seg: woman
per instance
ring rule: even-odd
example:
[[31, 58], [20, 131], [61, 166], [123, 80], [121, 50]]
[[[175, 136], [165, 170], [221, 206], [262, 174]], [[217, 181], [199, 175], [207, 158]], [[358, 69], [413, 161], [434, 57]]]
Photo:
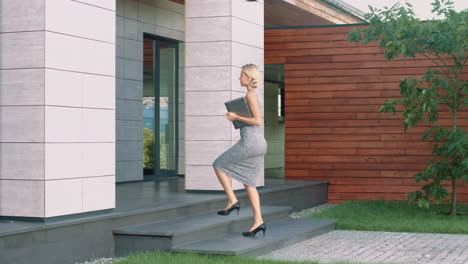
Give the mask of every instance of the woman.
[[265, 236], [266, 226], [263, 221], [261, 213], [259, 195], [256, 186], [256, 179], [259, 172], [262, 167], [262, 161], [267, 149], [267, 143], [260, 130], [261, 120], [261, 115], [259, 97], [256, 92], [259, 76], [259, 72], [257, 66], [253, 64], [247, 64], [242, 67], [239, 79], [241, 85], [247, 88], [246, 98], [253, 117], [244, 117], [231, 112], [226, 114], [229, 121], [239, 120], [250, 125], [240, 128], [241, 140], [217, 158], [213, 163], [213, 167], [218, 178], [226, 193], [228, 199], [228, 203], [224, 209], [218, 212], [219, 215], [228, 215], [235, 208], [239, 214], [240, 205], [233, 191], [229, 177], [232, 177], [243, 184], [247, 192], [250, 203], [252, 207], [254, 218], [254, 223], [248, 232], [243, 232], [243, 236], [255, 236], [258, 231], [262, 230]]

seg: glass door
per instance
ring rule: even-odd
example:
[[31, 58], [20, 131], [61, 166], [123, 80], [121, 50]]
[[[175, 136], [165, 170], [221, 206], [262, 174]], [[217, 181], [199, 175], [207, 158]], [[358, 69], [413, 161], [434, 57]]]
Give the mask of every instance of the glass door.
[[177, 104], [178, 92], [177, 94], [178, 78], [178, 54], [177, 43], [158, 39], [150, 36], [145, 36], [144, 41], [144, 65], [143, 98], [143, 128], [144, 132], [143, 139], [143, 173], [146, 180], [163, 177], [170, 177], [177, 176], [178, 138], [178, 121]]

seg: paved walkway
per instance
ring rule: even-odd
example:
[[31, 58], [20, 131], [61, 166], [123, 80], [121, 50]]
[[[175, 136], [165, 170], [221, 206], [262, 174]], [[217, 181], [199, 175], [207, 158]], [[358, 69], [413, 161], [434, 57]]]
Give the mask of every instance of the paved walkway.
[[421, 233], [374, 232], [368, 231], [334, 231], [300, 242], [291, 246], [280, 249], [259, 257], [264, 258], [282, 260], [317, 261], [325, 263], [329, 262], [346, 261], [354, 263], [397, 263], [420, 264], [468, 264], [468, 235], [435, 234]]

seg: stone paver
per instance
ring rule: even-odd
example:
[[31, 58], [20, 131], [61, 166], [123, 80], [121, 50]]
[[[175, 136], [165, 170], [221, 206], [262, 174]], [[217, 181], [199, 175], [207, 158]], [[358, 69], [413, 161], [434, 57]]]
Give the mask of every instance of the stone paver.
[[468, 264], [468, 235], [448, 234], [412, 233], [382, 232], [362, 231], [334, 231], [300, 242], [291, 246], [280, 249], [257, 258], [265, 259], [311, 261], [318, 261], [324, 263], [330, 262], [345, 261], [357, 263], [394, 263], [417, 264]]

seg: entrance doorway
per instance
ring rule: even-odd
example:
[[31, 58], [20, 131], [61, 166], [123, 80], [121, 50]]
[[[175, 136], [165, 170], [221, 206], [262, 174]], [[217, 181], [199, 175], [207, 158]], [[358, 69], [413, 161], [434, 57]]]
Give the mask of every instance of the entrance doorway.
[[165, 177], [173, 177], [177, 176], [178, 161], [178, 91], [178, 43], [154, 37], [149, 35], [144, 35], [144, 56], [143, 69], [144, 74], [143, 83], [143, 96], [142, 101], [143, 105], [143, 172], [144, 180], [152, 180]]

